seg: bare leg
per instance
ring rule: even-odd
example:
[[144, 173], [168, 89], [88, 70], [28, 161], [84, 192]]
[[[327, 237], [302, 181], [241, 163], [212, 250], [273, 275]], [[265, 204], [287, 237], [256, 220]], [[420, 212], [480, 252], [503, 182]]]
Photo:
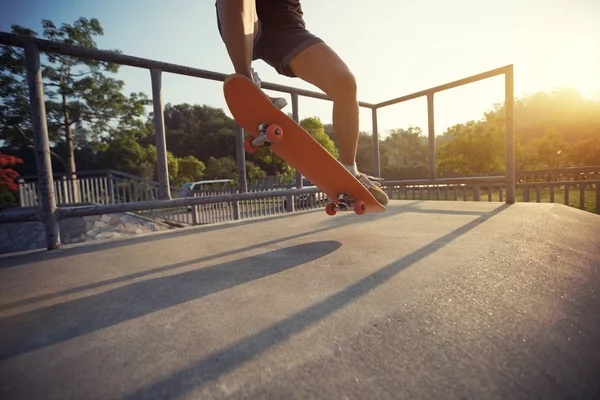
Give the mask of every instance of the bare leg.
[[304, 50], [290, 62], [289, 67], [298, 77], [318, 87], [333, 99], [333, 127], [338, 143], [340, 156], [339, 161], [346, 165], [354, 165], [357, 151], [359, 130], [359, 109], [357, 95], [357, 86], [354, 76], [340, 57], [325, 43], [317, 43]]
[[251, 78], [251, 67], [253, 48], [253, 44], [258, 25], [258, 21], [255, 4], [255, 0], [217, 0], [217, 4], [223, 38], [228, 52], [234, 68], [235, 72]]
[[338, 140], [339, 160], [371, 193], [380, 204], [387, 205], [389, 200], [384, 191], [379, 188], [380, 184], [371, 181], [369, 177], [359, 173], [355, 162], [358, 144], [359, 126], [359, 110], [356, 80], [347, 66], [335, 52], [326, 44], [322, 42], [310, 46], [299, 54], [290, 62], [289, 67], [296, 76], [318, 87], [333, 99], [333, 123], [334, 133]]

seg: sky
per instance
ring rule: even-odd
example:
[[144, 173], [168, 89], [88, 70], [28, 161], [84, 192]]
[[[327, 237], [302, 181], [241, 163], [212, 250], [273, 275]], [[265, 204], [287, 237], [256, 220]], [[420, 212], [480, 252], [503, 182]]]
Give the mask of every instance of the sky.
[[[588, 97], [600, 100], [600, 0], [375, 0], [302, 0], [304, 15], [308, 30], [326, 41], [346, 62], [357, 79], [360, 100], [374, 104], [510, 64], [514, 64], [516, 97], [564, 87], [575, 88]], [[12, 24], [20, 24], [42, 34], [42, 19], [50, 19], [57, 25], [75, 22], [79, 17], [98, 18], [104, 30], [104, 36], [95, 38], [100, 49], [119, 49], [125, 54], [230, 74], [233, 69], [217, 29], [214, 0], [40, 0], [0, 0], [0, 31], [10, 32]], [[504, 77], [500, 76], [435, 94], [435, 131], [439, 135], [452, 125], [480, 118], [496, 104], [504, 101]], [[167, 74], [163, 78], [163, 103], [203, 104], [221, 108], [230, 116], [223, 95], [221, 82]], [[388, 130], [416, 126], [427, 132], [427, 99], [423, 97], [379, 110], [378, 118], [379, 132], [384, 138]], [[149, 70], [122, 67], [117, 76], [126, 82], [126, 93], [142, 91], [152, 96]], [[300, 97], [299, 106], [300, 118], [315, 116], [325, 123], [331, 123], [331, 102]], [[281, 76], [260, 59], [253, 64], [262, 80], [317, 91], [315, 87], [298, 79]], [[361, 109], [360, 130], [371, 132], [372, 126], [370, 109]], [[290, 102], [285, 111], [292, 112]]]

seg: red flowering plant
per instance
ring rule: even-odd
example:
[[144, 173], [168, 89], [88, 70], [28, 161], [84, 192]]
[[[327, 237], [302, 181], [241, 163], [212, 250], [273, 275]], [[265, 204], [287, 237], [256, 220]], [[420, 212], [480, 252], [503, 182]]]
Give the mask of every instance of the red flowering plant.
[[0, 187], [5, 187], [9, 190], [15, 192], [18, 187], [14, 180], [20, 175], [16, 171], [11, 168], [8, 168], [9, 166], [18, 164], [23, 163], [23, 160], [17, 157], [4, 154], [0, 153]]

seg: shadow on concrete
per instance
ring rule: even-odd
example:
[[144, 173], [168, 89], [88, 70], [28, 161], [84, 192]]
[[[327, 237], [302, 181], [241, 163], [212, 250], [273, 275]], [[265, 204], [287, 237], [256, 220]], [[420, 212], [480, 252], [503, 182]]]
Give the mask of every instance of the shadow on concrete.
[[352, 212], [341, 213], [333, 217], [326, 216], [324, 209], [318, 209], [288, 214], [222, 223], [213, 225], [205, 225], [182, 228], [175, 230], [158, 232], [147, 235], [134, 237], [126, 237], [105, 241], [66, 245], [58, 249], [50, 251], [42, 249], [25, 253], [4, 255], [0, 256], [0, 269], [16, 267], [27, 264], [94, 252], [108, 250], [126, 246], [132, 246], [142, 243], [148, 243], [153, 241], [176, 238], [189, 235], [206, 233], [229, 228], [232, 229], [236, 227], [282, 219], [302, 216], [306, 214], [323, 213], [326, 226], [332, 228], [357, 223], [371, 222], [383, 218], [387, 218], [406, 211], [415, 212], [467, 215], [481, 215], [483, 212], [420, 209], [412, 206], [427, 201], [392, 201], [386, 212], [373, 214], [357, 215]]
[[207, 382], [214, 380], [256, 357], [271, 347], [278, 344], [361, 297], [396, 275], [406, 268], [438, 250], [511, 206], [505, 204], [483, 215], [421, 248], [384, 267], [343, 290], [275, 324], [252, 336], [246, 338], [220, 351], [216, 352], [188, 367], [175, 373], [169, 377], [123, 398], [130, 399], [139, 399], [152, 398], [168, 393], [170, 398], [177, 398], [186, 394]]
[[304, 214], [310, 214], [324, 211], [320, 209], [304, 211], [300, 213], [287, 214], [221, 223], [210, 225], [203, 225], [179, 228], [173, 230], [156, 232], [142, 236], [128, 237], [124, 237], [116, 239], [94, 242], [90, 242], [68, 245], [64, 245], [58, 249], [49, 251], [45, 249], [33, 250], [27, 253], [2, 255], [0, 258], [0, 269], [14, 267], [31, 263], [90, 253], [92, 252], [108, 250], [126, 246], [133, 246], [137, 244], [203, 233], [240, 226], [281, 219]]
[[[244, 252], [295, 239], [320, 233], [358, 223], [372, 222], [382, 218], [386, 218], [406, 212], [410, 212], [447, 215], [472, 215], [476, 216], [485, 215], [487, 212], [477, 212], [457, 210], [445, 210], [423, 209], [414, 206], [421, 202], [413, 202], [406, 204], [394, 204], [385, 213], [371, 214], [364, 216], [355, 215], [350, 213], [327, 219], [322, 223], [327, 226], [324, 227], [252, 245], [177, 263], [138, 272], [118, 277], [71, 288], [57, 292], [37, 296], [0, 305], [0, 311], [3, 311], [80, 292], [139, 278], [150, 275], [184, 267], [191, 264], [204, 262]], [[128, 245], [118, 242], [95, 245], [93, 251], [103, 250]], [[166, 237], [161, 236], [131, 239], [134, 243], [130, 245]], [[234, 228], [240, 224], [215, 225], [215, 229], [222, 229], [226, 227]], [[66, 252], [56, 257], [64, 257], [81, 254], [79, 251], [68, 255]], [[199, 234], [212, 231], [211, 226], [209, 229], [197, 230], [193, 232]], [[258, 222], [257, 219], [249, 222]], [[180, 234], [174, 233], [175, 237]], [[169, 234], [169, 238], [174, 237]]]
[[319, 241], [289, 247], [262, 254], [187, 272], [176, 275], [151, 279], [83, 298], [0, 319], [0, 360], [6, 359], [83, 335], [160, 310], [193, 300], [242, 284], [290, 269], [325, 256], [341, 248], [341, 243], [334, 241]]
[[268, 246], [326, 231], [337, 228], [335, 227], [328, 227], [279, 238], [248, 246], [197, 258], [146, 270], [133, 273], [101, 281], [75, 287], [52, 293], [45, 294], [13, 302], [0, 305], [0, 312], [14, 308], [32, 304], [69, 295], [88, 290], [95, 289], [114, 284], [180, 268], [190, 265], [209, 261]]

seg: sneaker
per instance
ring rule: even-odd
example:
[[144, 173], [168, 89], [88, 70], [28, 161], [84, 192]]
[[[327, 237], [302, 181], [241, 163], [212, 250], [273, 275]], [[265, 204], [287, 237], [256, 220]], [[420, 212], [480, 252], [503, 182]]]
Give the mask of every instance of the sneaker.
[[356, 177], [363, 186], [373, 195], [378, 202], [384, 206], [388, 205], [389, 199], [385, 192], [380, 188], [381, 184], [377, 181], [383, 180], [383, 179], [370, 176], [365, 174], [359, 173]]
[[280, 110], [287, 106], [288, 103], [287, 102], [285, 98], [279, 97], [280, 98], [270, 97], [268, 96], [272, 103]]
[[[284, 108], [288, 104], [286, 99], [281, 97], [272, 97], [268, 96], [272, 103], [280, 110]], [[252, 78], [252, 79], [256, 85], [260, 88], [261, 86], [261, 82], [262, 82], [257, 72], [255, 72], [253, 68], [251, 68]]]

